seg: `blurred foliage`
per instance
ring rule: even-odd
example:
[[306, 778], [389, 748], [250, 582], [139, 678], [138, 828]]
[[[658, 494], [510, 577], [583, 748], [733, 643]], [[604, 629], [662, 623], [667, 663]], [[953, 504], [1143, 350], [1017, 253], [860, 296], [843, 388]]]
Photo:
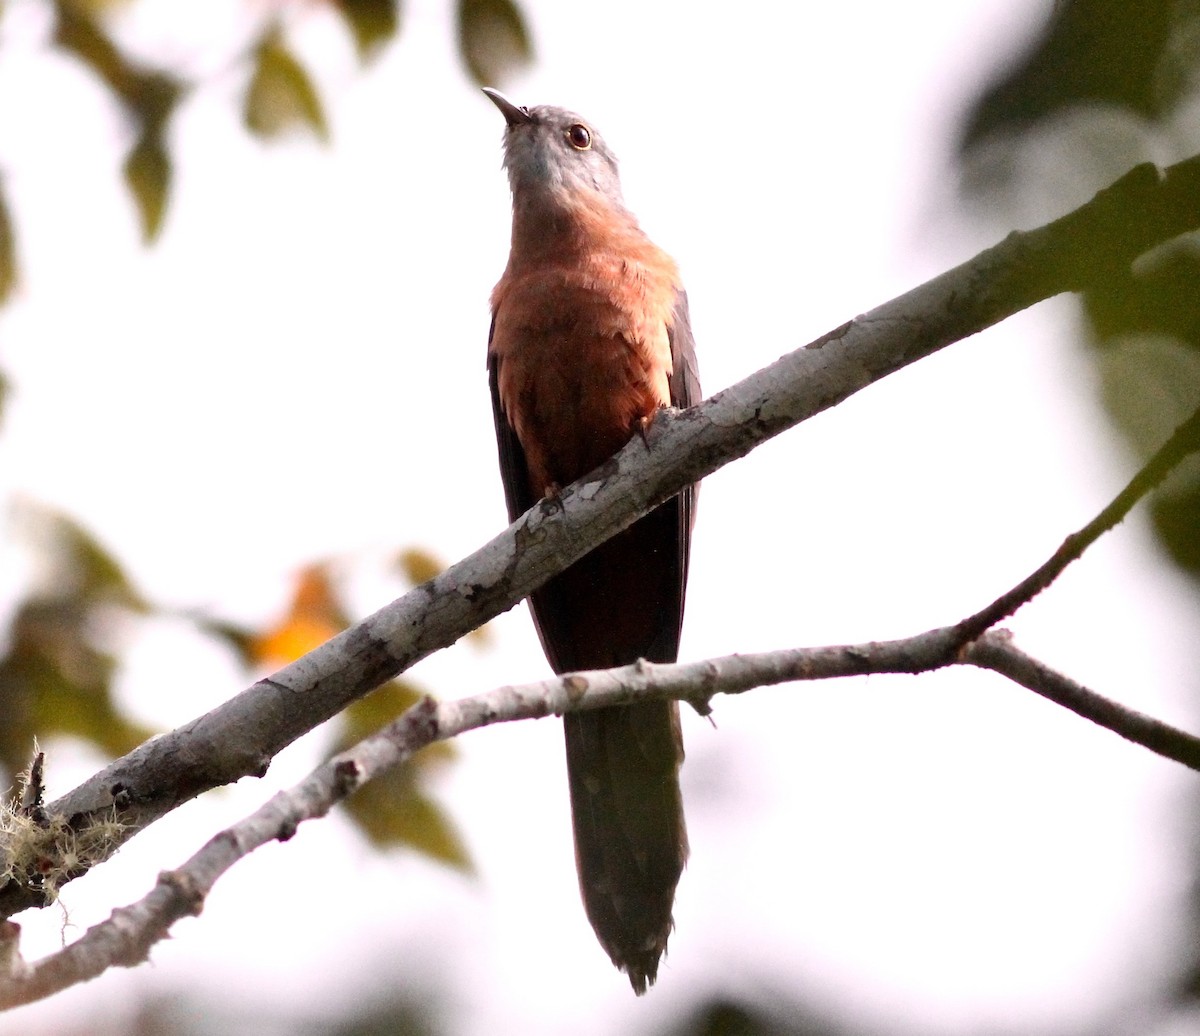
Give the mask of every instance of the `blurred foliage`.
[[347, 628], [350, 624], [334, 591], [333, 576], [328, 563], [316, 563], [306, 567], [299, 573], [288, 612], [277, 625], [259, 634], [238, 639], [245, 649], [243, 660], [249, 667], [264, 666], [279, 668], [302, 656]]
[[[114, 29], [115, 15], [139, 0], [32, 0], [46, 5], [52, 13], [52, 45], [81, 62], [120, 107], [131, 129], [131, 141], [121, 163], [124, 179], [137, 210], [145, 242], [153, 242], [163, 228], [173, 181], [173, 161], [170, 134], [171, 119], [189, 93], [206, 85], [185, 69], [135, 58], [123, 47]], [[352, 39], [361, 64], [372, 61], [401, 30], [401, 0], [282, 0], [267, 6], [246, 1], [248, 43], [239, 69], [245, 81], [241, 117], [249, 132], [269, 140], [293, 130], [305, 130], [324, 143], [331, 135], [327, 106], [311, 73], [288, 43], [288, 25], [300, 22], [322, 6], [336, 11]], [[479, 85], [499, 85], [532, 60], [532, 41], [523, 15], [513, 0], [457, 0], [455, 11], [459, 53], [467, 75]], [[15, 285], [19, 265], [12, 219], [0, 178], [0, 306]]]
[[[0, 307], [8, 300], [16, 286], [16, 245], [12, 220], [3, 190], [3, 181], [0, 179]], [[0, 380], [0, 406], [3, 402], [3, 384]]]
[[[458, 755], [454, 747], [446, 743], [435, 743], [357, 791], [346, 803], [346, 808], [363, 833], [378, 847], [405, 846], [466, 872], [472, 868], [460, 835], [443, 809], [428, 793], [425, 787], [435, 772]], [[327, 563], [311, 565], [300, 573], [290, 607], [280, 623], [255, 636], [238, 638], [247, 647], [246, 662], [253, 666], [279, 667], [293, 661], [351, 625], [335, 592], [332, 567]], [[395, 679], [347, 708], [334, 722], [336, 733], [332, 753], [343, 751], [395, 719], [421, 698], [424, 693], [408, 682]], [[429, 557], [439, 571], [442, 566]]]
[[[90, 744], [109, 757], [126, 754], [155, 732], [124, 714], [116, 688], [122, 637], [138, 620], [180, 616], [149, 603], [133, 585], [114, 556], [71, 518], [48, 508], [24, 502], [14, 522], [38, 568], [27, 596], [17, 604], [0, 661], [0, 769], [9, 781], [29, 763], [36, 737], [45, 748], [55, 736], [69, 736]], [[404, 846], [467, 873], [472, 867], [456, 827], [428, 790], [438, 771], [457, 757], [453, 746], [436, 743], [362, 789], [347, 802], [348, 814], [367, 838], [378, 847]], [[198, 631], [230, 647], [242, 662], [248, 679], [266, 669], [284, 666], [346, 629], [352, 622], [336, 591], [333, 562], [311, 563], [298, 573], [288, 608], [278, 621], [259, 631], [203, 616], [185, 616]], [[424, 695], [410, 683], [395, 680], [350, 707], [329, 723], [330, 753], [340, 752], [393, 720]], [[440, 570], [440, 563], [423, 551], [405, 551], [425, 567]]]
[[532, 60], [532, 43], [519, 9], [511, 0], [458, 0], [457, 21], [459, 52], [472, 79], [480, 86], [502, 83]]
[[383, 44], [396, 35], [399, 29], [399, 0], [333, 0], [334, 4], [340, 11], [354, 37], [360, 61], [367, 62], [375, 56]]
[[304, 67], [285, 45], [280, 27], [276, 26], [262, 37], [255, 51], [254, 69], [245, 98], [244, 121], [250, 131], [262, 137], [275, 137], [292, 128], [307, 127], [323, 142], [328, 140], [329, 132], [323, 107], [315, 86]]
[[435, 1036], [449, 1031], [440, 1018], [448, 1005], [445, 990], [427, 991], [423, 997], [406, 982], [402, 993], [389, 989], [376, 998], [353, 1002], [342, 1016], [309, 1017], [292, 1003], [279, 1002], [273, 1009], [255, 1009], [240, 1002], [243, 998], [218, 999], [201, 996], [188, 989], [178, 989], [170, 993], [158, 993], [132, 1005], [104, 1004], [76, 1024], [59, 1024], [54, 1036], [214, 1036], [256, 1036], [265, 1032], [277, 1036]]
[[385, 1002], [368, 1004], [359, 1008], [351, 1017], [328, 1024], [319, 1022], [306, 1028], [297, 1036], [432, 1036], [449, 1031], [441, 1017], [450, 1007], [449, 998], [444, 993], [440, 1001], [435, 1001], [432, 995], [420, 1000], [411, 995], [403, 999], [391, 992], [391, 999]]
[[[992, 208], [1003, 201], [1039, 219], [1053, 217], [1140, 162], [1170, 163], [1200, 153], [1200, 0], [1069, 0], [1055, 4], [1041, 33], [1024, 56], [979, 95], [963, 121], [958, 152], [968, 195]], [[1082, 350], [1093, 366], [1098, 401], [1141, 464], [1200, 403], [1200, 233], [1191, 233], [1159, 246], [1123, 270], [1107, 270], [1103, 281], [1080, 298]], [[1154, 531], [1170, 560], [1194, 581], [1200, 581], [1200, 464], [1194, 458], [1169, 479], [1149, 502]], [[1200, 995], [1200, 953], [1174, 952], [1178, 979], [1152, 1010], [1165, 1016], [1175, 1013], [1190, 1032]], [[1200, 918], [1200, 852], [1193, 857], [1193, 936], [1175, 936], [1171, 946], [1195, 945], [1196, 918]], [[1187, 805], [1190, 815], [1197, 807], [1194, 795]]]
[[1040, 38], [1009, 72], [984, 92], [973, 104], [960, 138], [960, 150], [968, 150], [996, 131], [1020, 131], [1057, 112], [1075, 105], [1101, 103], [1121, 106], [1151, 119], [1161, 114], [1178, 96], [1180, 77], [1170, 76], [1169, 47], [1185, 5], [1161, 0], [1142, 0], [1134, 5], [1127, 0], [1069, 0], [1056, 5]]
[[407, 548], [396, 557], [396, 564], [401, 573], [415, 586], [435, 578], [441, 572], [444, 567], [438, 559], [426, 551], [418, 548]]
[[[13, 608], [0, 662], [0, 765], [10, 777], [27, 764], [35, 737], [74, 736], [113, 756], [127, 753], [152, 732], [124, 714], [115, 689], [122, 633], [139, 620], [167, 614], [137, 593], [115, 558], [69, 516], [27, 504], [19, 520], [40, 575]], [[81, 63], [120, 109], [131, 132], [121, 168], [147, 244], [161, 234], [169, 208], [174, 168], [171, 121], [185, 98], [206, 84], [181, 65], [133, 55], [120, 38], [120, 17], [141, 0], [29, 0], [49, 11], [49, 45]], [[286, 0], [266, 5], [245, 3], [246, 44], [233, 71], [244, 80], [241, 115], [248, 132], [268, 140], [297, 129], [326, 142], [331, 133], [328, 105], [313, 76], [289, 44], [289, 31], [321, 8], [334, 10], [352, 39], [360, 64], [373, 60], [401, 29], [401, 0]], [[425, 789], [432, 773], [454, 756], [448, 748], [435, 746], [352, 800], [349, 813], [375, 845], [405, 845], [461, 869], [470, 869], [464, 848], [451, 823]], [[350, 621], [335, 589], [331, 566], [323, 562], [300, 570], [288, 614], [269, 630], [249, 630], [209, 616], [187, 616], [198, 631], [230, 647], [250, 673], [294, 659], [345, 628]], [[498, 83], [531, 58], [532, 48], [523, 17], [511, 0], [465, 0], [456, 5], [458, 43], [466, 73], [478, 82]], [[330, 739], [343, 747], [394, 718], [420, 695], [410, 684], [388, 685], [335, 721]], [[18, 280], [18, 214], [11, 211], [0, 170], [0, 306], [10, 297]], [[424, 551], [409, 550], [400, 555], [396, 568], [415, 583], [430, 578], [442, 565]], [[0, 408], [8, 384], [0, 371]], [[0, 4], [0, 23], [8, 11]]]
[[[157, 994], [135, 1006], [132, 1016], [118, 1008], [110, 1019], [97, 1011], [83, 1024], [58, 1028], [54, 1036], [206, 1036], [211, 1033], [247, 1034], [267, 1032], [281, 1036], [430, 1036], [467, 1030], [449, 1024], [461, 1007], [453, 1001], [449, 981], [439, 987], [396, 985], [395, 975], [380, 968], [374, 976], [362, 976], [369, 985], [356, 997], [342, 997], [344, 1014], [306, 1017], [289, 1004], [279, 1003], [273, 1012], [201, 997], [187, 990]], [[730, 995], [718, 989], [699, 989], [670, 1015], [637, 1025], [627, 1024], [618, 1030], [631, 1036], [836, 1036], [914, 1036], [914, 1030], [902, 1023], [856, 1023], [777, 990], [760, 989], [748, 994]], [[1008, 1032], [1012, 1030], [1000, 1028], [971, 1031]], [[1023, 1036], [1038, 1036], [1038, 1032], [1026, 1031]]]
[[[853, 1036], [886, 1036], [882, 1031], [855, 1027], [832, 1016], [822, 1016], [807, 1005], [791, 1002], [789, 998], [763, 991], [755, 1000], [717, 995], [698, 1003], [681, 1019], [672, 1021], [662, 1036]], [[900, 1029], [887, 1035], [896, 1036]]]
[[[457, 749], [449, 743], [439, 742], [424, 748], [410, 759], [358, 790], [346, 803], [346, 808], [359, 827], [377, 847], [405, 846], [469, 874], [473, 868], [460, 834], [446, 812], [424, 789], [440, 767], [457, 758]], [[392, 721], [423, 697], [423, 693], [407, 682], [396, 680], [349, 706], [339, 719], [342, 730], [335, 751], [342, 751]]]
[[124, 755], [153, 732], [123, 716], [112, 692], [119, 627], [125, 617], [146, 613], [148, 607], [128, 580], [117, 561], [75, 522], [61, 513], [27, 504], [20, 509], [19, 520], [29, 534], [37, 537], [41, 569], [29, 594], [19, 604], [12, 619], [0, 663], [0, 699], [3, 703], [3, 721], [0, 725], [0, 765], [10, 779], [29, 763], [35, 737], [45, 740], [56, 735], [70, 735], [89, 741], [109, 755]]
[[148, 242], [154, 239], [161, 228], [166, 207], [171, 175], [171, 162], [158, 128], [146, 127], [138, 141], [127, 155], [123, 165], [123, 175], [137, 205], [141, 221], [143, 239]]
[[54, 0], [55, 20], [53, 43], [80, 60], [95, 73], [116, 99], [135, 128], [135, 140], [123, 162], [123, 174], [140, 213], [144, 240], [153, 241], [161, 227], [171, 176], [171, 162], [166, 148], [165, 133], [168, 122], [183, 94], [182, 83], [166, 72], [145, 67], [124, 55], [103, 29], [97, 18], [104, 5], [73, 0]]
[[[997, 81], [982, 91], [964, 120], [958, 147], [969, 191], [993, 204], [1000, 195], [1034, 197], [1046, 191], [1046, 172], [1089, 193], [1141, 161], [1177, 161], [1200, 151], [1200, 4], [1196, 0], [1069, 0], [1055, 5], [1040, 37]], [[1141, 462], [1147, 458], [1200, 403], [1200, 234], [1192, 233], [1160, 246], [1127, 269], [1107, 272], [1104, 284], [1081, 297], [1084, 335], [1103, 407]], [[1178, 471], [1149, 505], [1157, 534], [1176, 565], [1200, 580], [1200, 462]], [[1044, 211], [1037, 214], [1048, 219], [1061, 211]]]

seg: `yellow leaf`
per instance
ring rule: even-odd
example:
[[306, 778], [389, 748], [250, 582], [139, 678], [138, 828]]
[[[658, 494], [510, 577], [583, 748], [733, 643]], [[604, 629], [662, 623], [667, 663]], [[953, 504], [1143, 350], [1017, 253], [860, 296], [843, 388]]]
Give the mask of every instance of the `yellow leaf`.
[[418, 585], [434, 578], [444, 570], [445, 566], [441, 559], [429, 552], [419, 548], [408, 548], [399, 553], [396, 559], [397, 565], [411, 584]]

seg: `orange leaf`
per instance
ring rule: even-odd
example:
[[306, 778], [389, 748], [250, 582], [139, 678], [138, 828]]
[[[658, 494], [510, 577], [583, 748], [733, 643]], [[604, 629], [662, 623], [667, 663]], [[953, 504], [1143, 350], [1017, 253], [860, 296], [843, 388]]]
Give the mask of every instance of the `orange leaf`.
[[249, 653], [251, 658], [260, 664], [283, 665], [295, 660], [344, 630], [349, 624], [335, 595], [328, 567], [320, 563], [307, 566], [300, 574], [288, 613], [280, 624], [252, 640]]

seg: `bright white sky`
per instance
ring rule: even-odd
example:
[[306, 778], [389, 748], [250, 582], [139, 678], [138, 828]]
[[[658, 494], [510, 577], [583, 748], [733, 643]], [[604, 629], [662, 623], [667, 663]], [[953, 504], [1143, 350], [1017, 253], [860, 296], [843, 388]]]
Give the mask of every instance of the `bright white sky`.
[[[688, 716], [685, 780], [693, 856], [680, 888], [671, 952], [654, 993], [637, 1002], [597, 946], [577, 901], [559, 727], [550, 721], [471, 734], [443, 789], [480, 869], [472, 882], [404, 854], [376, 857], [336, 818], [257, 854], [219, 884], [201, 919], [181, 923], [147, 966], [0, 1019], [0, 1033], [40, 1033], [127, 1008], [141, 992], [199, 985], [234, 1011], [333, 1012], [386, 990], [449, 982], [455, 1032], [593, 1033], [647, 1028], [705, 993], [773, 988], [924, 1032], [1011, 1031], [1088, 1019], [1137, 1000], [1181, 951], [1189, 833], [1176, 815], [1189, 775], [987, 674], [955, 673], [771, 689], [716, 703], [716, 727]], [[444, 2], [407, 3], [402, 39], [366, 74], [319, 10], [296, 36], [325, 88], [335, 144], [264, 146], [246, 137], [235, 116], [240, 76], [220, 73], [185, 106], [173, 128], [178, 182], [162, 243], [144, 252], [116, 171], [122, 124], [107, 101], [69, 61], [44, 55], [39, 7], [25, 0], [7, 13], [0, 77], [0, 162], [20, 224], [24, 290], [0, 318], [5, 367], [16, 385], [3, 436], [0, 488], [63, 507], [92, 527], [154, 599], [261, 623], [283, 608], [296, 567], [315, 557], [345, 557], [362, 610], [382, 605], [397, 588], [361, 575], [399, 546], [419, 543], [452, 560], [485, 542], [504, 521], [484, 372], [488, 292], [505, 263], [509, 209], [499, 150], [502, 119], [458, 70]], [[987, 245], [1007, 227], [965, 228], [954, 206], [946, 156], [953, 118], [980, 77], [1018, 47], [1037, 2], [694, 5], [614, 0], [601, 8], [529, 2], [539, 63], [507, 92], [520, 103], [562, 103], [590, 116], [622, 158], [627, 201], [685, 271], [706, 391], [712, 392]], [[1131, 470], [1108, 440], [1072, 339], [1070, 306], [1044, 305], [887, 381], [707, 480], [697, 530], [683, 657], [903, 635], [956, 619], [1015, 583], [1111, 497]], [[1196, 610], [1182, 582], [1160, 569], [1141, 517], [1129, 521], [1011, 624], [1023, 646], [1103, 692], [1181, 723], [1189, 720], [1186, 643]], [[321, 742], [302, 742], [265, 779], [209, 796], [159, 824], [63, 897], [79, 930], [146, 892], [156, 876], [317, 762]], [[229, 660], [166, 624], [131, 635], [123, 689], [146, 722], [173, 727], [224, 700], [244, 685]], [[547, 673], [523, 607], [495, 622], [493, 649], [459, 646], [423, 664], [413, 676], [446, 697]], [[135, 9], [138, 40], [215, 73], [238, 0], [187, 6], [156, 0]], [[96, 762], [66, 745], [50, 757], [56, 794], [92, 770]], [[57, 946], [61, 914], [24, 915], [30, 957]], [[11, 600], [22, 569], [6, 547], [0, 592]]]

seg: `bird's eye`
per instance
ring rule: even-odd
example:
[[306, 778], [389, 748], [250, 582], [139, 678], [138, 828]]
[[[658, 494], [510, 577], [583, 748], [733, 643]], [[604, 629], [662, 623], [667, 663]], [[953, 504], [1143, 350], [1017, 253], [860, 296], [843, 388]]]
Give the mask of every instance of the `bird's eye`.
[[566, 133], [567, 139], [571, 146], [578, 150], [586, 150], [591, 147], [592, 139], [592, 135], [588, 128], [582, 124], [577, 123], [570, 126]]

